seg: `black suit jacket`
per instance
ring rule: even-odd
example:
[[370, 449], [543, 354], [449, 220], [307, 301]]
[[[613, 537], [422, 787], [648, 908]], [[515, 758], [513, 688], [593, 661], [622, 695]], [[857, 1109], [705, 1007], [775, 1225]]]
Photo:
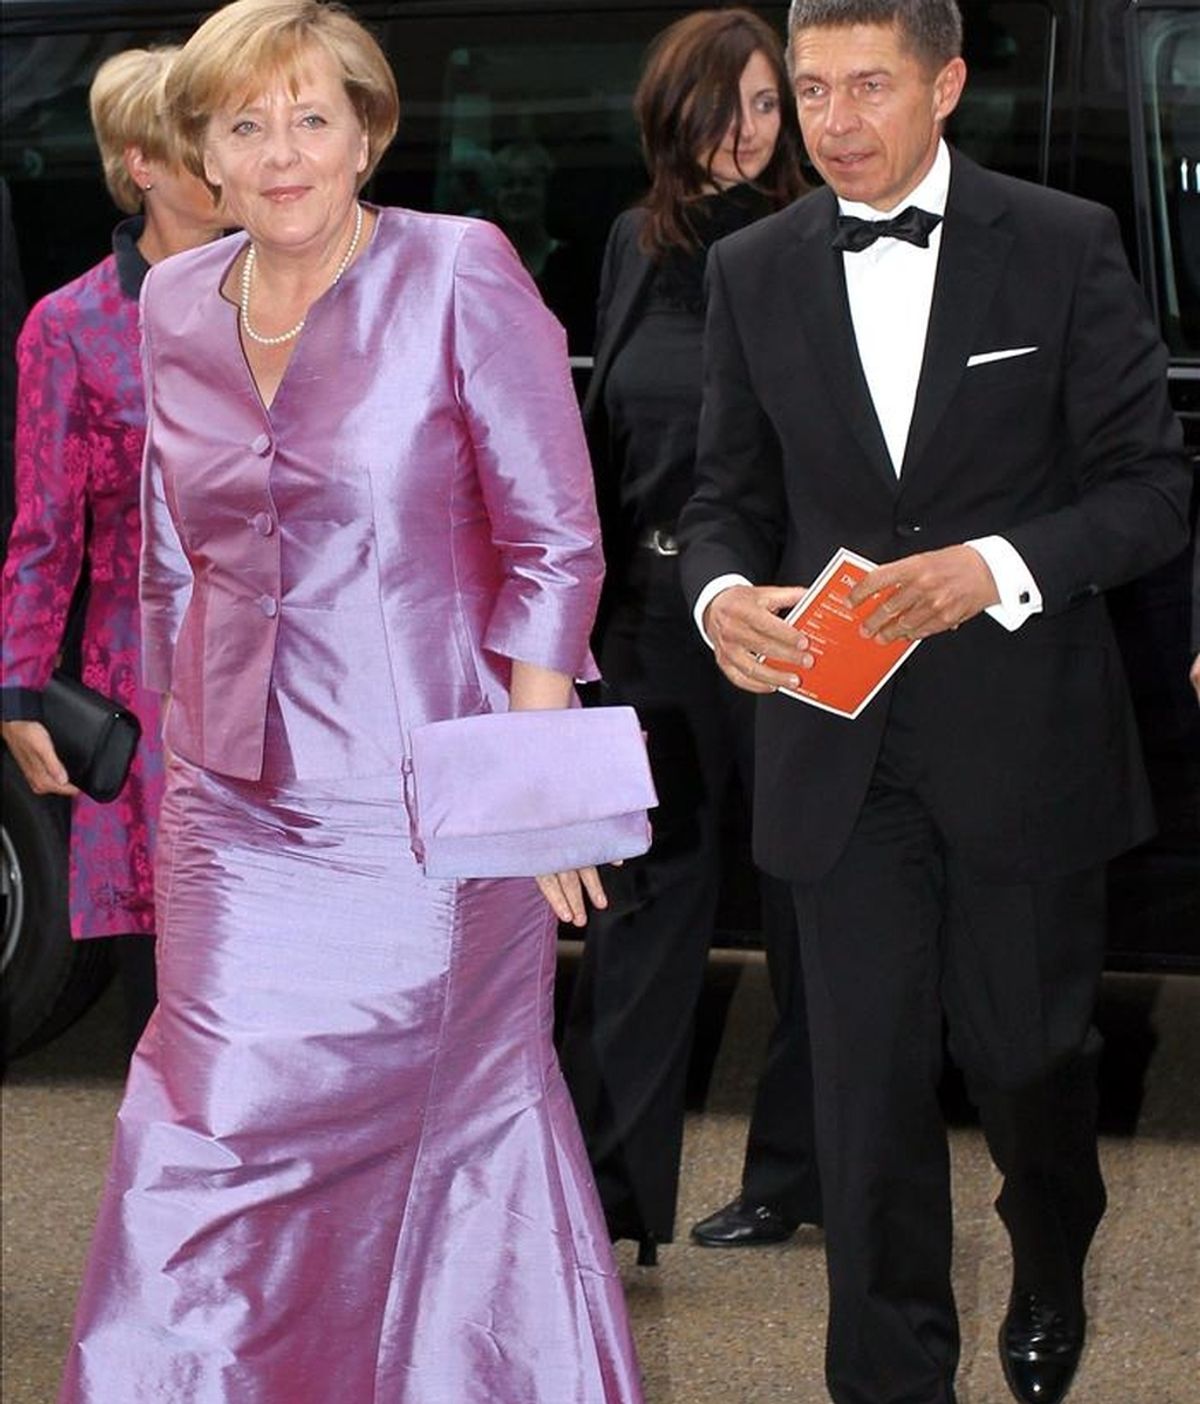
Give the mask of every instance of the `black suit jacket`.
[[604, 391], [611, 365], [642, 314], [646, 294], [652, 280], [655, 263], [638, 245], [638, 236], [645, 219], [644, 211], [637, 207], [620, 213], [610, 230], [603, 259], [596, 313], [596, 333], [593, 368], [581, 411], [592, 462], [606, 558], [605, 585], [598, 610], [594, 639], [599, 643], [625, 579], [631, 550], [630, 527], [621, 510], [618, 471], [611, 450]]
[[[830, 246], [837, 201], [827, 188], [717, 245], [711, 254], [705, 388], [696, 491], [682, 518], [684, 585], [693, 601], [707, 581], [737, 571], [758, 583], [806, 584], [840, 544], [880, 562], [990, 534], [1002, 534], [1021, 552], [1044, 596], [1044, 612], [1011, 634], [985, 615], [924, 643], [856, 722], [777, 695], [759, 704], [755, 855], [766, 870], [800, 882], [819, 878], [842, 852], [867, 790], [896, 687], [902, 688], [927, 762], [927, 798], [948, 844], [967, 862], [1000, 879], [1030, 880], [1098, 862], [1148, 836], [1153, 820], [1127, 688], [1102, 593], [1177, 553], [1186, 542], [1190, 472], [1166, 392], [1167, 356], [1125, 261], [1114, 216], [1100, 206], [987, 172], [955, 153], [922, 372], [901, 477], [893, 471], [857, 355], [840, 257]], [[1033, 354], [967, 367], [972, 354], [1030, 346]]]
[[614, 357], [626, 340], [641, 313], [643, 300], [654, 270], [654, 261], [639, 247], [638, 238], [645, 221], [645, 211], [634, 207], [619, 215], [610, 229], [602, 264], [596, 315], [596, 332], [593, 370], [582, 407], [583, 421], [591, 434], [604, 418], [603, 389]]

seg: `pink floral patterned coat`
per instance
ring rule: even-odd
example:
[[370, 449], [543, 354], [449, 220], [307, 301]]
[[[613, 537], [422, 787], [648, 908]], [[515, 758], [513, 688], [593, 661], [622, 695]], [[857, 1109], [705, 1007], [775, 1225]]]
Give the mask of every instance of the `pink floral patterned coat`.
[[77, 581], [86, 559], [91, 582], [82, 638], [82, 681], [135, 711], [144, 733], [127, 785], [116, 801], [102, 806], [81, 795], [74, 803], [70, 852], [71, 932], [76, 939], [155, 931], [151, 861], [163, 780], [157, 696], [140, 687], [140, 630], [137, 592], [140, 543], [139, 483], [145, 430], [145, 405], [140, 368], [137, 296], [147, 267], [135, 247], [141, 221], [132, 219], [117, 227], [113, 255], [34, 305], [16, 346], [19, 372], [15, 466], [16, 512], [3, 574], [2, 704], [5, 719], [40, 719], [40, 694], [56, 661]]

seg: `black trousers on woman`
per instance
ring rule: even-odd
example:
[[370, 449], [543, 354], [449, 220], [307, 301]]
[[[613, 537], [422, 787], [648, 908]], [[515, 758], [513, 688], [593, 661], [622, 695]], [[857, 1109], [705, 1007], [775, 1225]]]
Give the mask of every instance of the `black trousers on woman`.
[[[751, 783], [753, 699], [728, 685], [695, 628], [680, 587], [676, 560], [639, 547], [604, 635], [600, 657], [606, 703], [634, 705], [645, 729], [660, 806], [651, 815], [655, 838], [650, 853], [606, 874], [613, 905], [589, 919], [581, 965], [564, 1027], [561, 1061], [578, 1113], [612, 1236], [667, 1241], [673, 1239], [687, 1075], [696, 1009], [713, 934], [720, 884], [722, 832], [731, 785]], [[742, 1191], [757, 1202], [771, 1203], [796, 1220], [820, 1220], [820, 1197], [816, 1173], [808, 1035], [794, 912], [787, 886], [762, 878], [763, 941], [779, 1016], [755, 1102]]]
[[153, 1011], [157, 1001], [156, 960], [156, 941], [154, 937], [142, 934], [117, 935], [112, 938], [119, 980], [122, 986], [126, 1047], [131, 1053], [139, 1040]]

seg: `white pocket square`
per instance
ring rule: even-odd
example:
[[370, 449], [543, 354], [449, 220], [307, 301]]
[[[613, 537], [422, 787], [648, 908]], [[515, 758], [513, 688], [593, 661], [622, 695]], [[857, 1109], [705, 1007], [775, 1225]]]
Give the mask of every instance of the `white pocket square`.
[[1001, 360], [1024, 356], [1036, 352], [1039, 348], [1035, 346], [1027, 346], [975, 354], [970, 356], [966, 364], [968, 368]]

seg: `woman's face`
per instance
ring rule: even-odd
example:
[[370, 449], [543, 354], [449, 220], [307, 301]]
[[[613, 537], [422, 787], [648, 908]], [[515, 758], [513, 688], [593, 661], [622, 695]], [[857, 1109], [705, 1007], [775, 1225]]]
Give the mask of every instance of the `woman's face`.
[[282, 74], [261, 92], [217, 109], [210, 121], [205, 144], [205, 174], [212, 183], [221, 186], [224, 212], [229, 222], [244, 227], [260, 248], [293, 254], [319, 251], [344, 228], [357, 194], [357, 178], [368, 162], [368, 138], [345, 92], [338, 64], [325, 50], [315, 45], [307, 54], [294, 86]]
[[736, 122], [732, 122], [719, 145], [711, 152], [700, 153], [700, 165], [709, 171], [713, 183], [720, 188], [757, 179], [771, 161], [780, 131], [780, 108], [781, 98], [775, 70], [762, 50], [752, 53], [742, 72], [739, 83], [739, 98], [741, 121], [740, 140]]

